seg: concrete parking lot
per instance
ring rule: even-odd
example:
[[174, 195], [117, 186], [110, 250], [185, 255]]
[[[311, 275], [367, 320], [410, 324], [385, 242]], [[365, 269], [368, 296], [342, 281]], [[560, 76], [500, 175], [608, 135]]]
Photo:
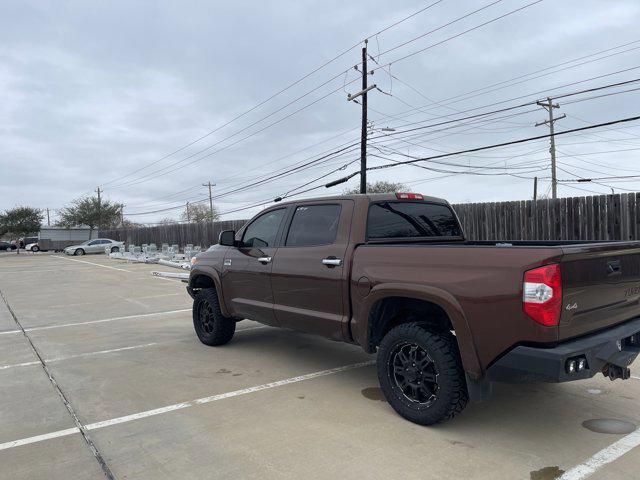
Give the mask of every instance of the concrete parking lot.
[[471, 406], [454, 421], [428, 429], [412, 424], [398, 417], [380, 395], [372, 356], [355, 347], [243, 320], [231, 344], [214, 349], [198, 342], [191, 325], [190, 300], [182, 282], [151, 277], [154, 266], [113, 262], [103, 256], [65, 257], [61, 255], [0, 253], [0, 257], [0, 393], [0, 479], [95, 479], [110, 474], [119, 479], [277, 478], [458, 479], [640, 479], [640, 434], [597, 433], [582, 426], [584, 420], [605, 418], [640, 423], [640, 366], [633, 364], [634, 380], [611, 382], [600, 375], [591, 380], [563, 385], [497, 385], [489, 402]]

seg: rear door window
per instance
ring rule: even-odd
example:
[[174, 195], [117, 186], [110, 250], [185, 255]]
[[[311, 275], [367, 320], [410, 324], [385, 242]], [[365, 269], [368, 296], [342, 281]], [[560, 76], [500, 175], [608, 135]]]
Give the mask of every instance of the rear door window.
[[254, 220], [246, 229], [242, 237], [243, 246], [248, 247], [254, 247], [258, 248], [274, 246], [278, 231], [281, 223], [284, 217], [285, 208], [271, 211], [264, 214]]
[[367, 239], [408, 238], [435, 237], [461, 237], [462, 233], [457, 220], [451, 208], [445, 205], [416, 202], [394, 202], [390, 201], [372, 204], [369, 209], [367, 228]]
[[341, 207], [336, 204], [326, 204], [322, 205], [318, 205], [298, 206], [295, 211], [290, 226], [285, 245], [299, 247], [304, 246], [325, 245], [332, 244], [335, 240], [339, 223]]

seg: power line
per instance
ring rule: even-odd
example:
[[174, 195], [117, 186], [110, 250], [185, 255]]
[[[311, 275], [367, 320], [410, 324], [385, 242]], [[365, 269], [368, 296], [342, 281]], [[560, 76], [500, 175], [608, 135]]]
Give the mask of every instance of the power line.
[[[475, 152], [512, 145], [519, 144], [542, 139], [549, 138], [550, 134], [546, 134], [501, 143], [485, 146], [477, 147], [460, 151], [454, 152], [428, 157], [403, 161], [398, 164], [383, 165], [375, 167], [370, 167], [369, 170], [375, 170], [393, 167], [398, 165], [402, 165], [442, 158], [462, 154]], [[640, 116], [635, 116], [611, 121], [589, 126], [576, 128], [555, 133], [556, 136], [567, 134], [580, 131], [584, 131], [611, 125], [640, 120]]]
[[[640, 68], [640, 65], [629, 68], [620, 70], [578, 81], [572, 82], [555, 87], [514, 97], [484, 105], [463, 110], [457, 113], [467, 113], [485, 108], [494, 105], [499, 105], [535, 95], [548, 93], [554, 90], [571, 86], [626, 72]], [[496, 113], [500, 113], [536, 104], [537, 99], [520, 104], [472, 115], [439, 123], [391, 133], [393, 135], [415, 130], [431, 127], [491, 114]], [[600, 86], [588, 89], [556, 95], [547, 95], [555, 100], [561, 98], [605, 89], [633, 83], [639, 82], [640, 78], [635, 78], [630, 80]], [[448, 118], [452, 115], [440, 115], [442, 116], [432, 118], [427, 121], [443, 118]], [[414, 124], [424, 123], [424, 121], [411, 123]]]
[[[368, 167], [368, 171], [384, 169], [405, 165], [457, 155], [480, 151], [533, 141], [550, 137], [550, 135], [542, 135], [531, 137], [485, 146], [454, 152], [404, 161], [398, 161], [390, 164]], [[579, 128], [567, 130], [555, 133], [555, 135], [560, 135], [567, 134], [579, 131], [584, 131], [611, 125], [640, 120], [640, 116], [635, 116], [611, 121]], [[323, 186], [326, 187], [333, 186], [341, 183], [358, 174], [357, 171], [348, 176], [329, 183]], [[171, 209], [163, 209], [154, 211], [138, 213], [133, 215], [139, 215], [157, 213]], [[322, 187], [322, 185], [303, 191], [288, 196], [298, 195]], [[459, 174], [464, 172], [447, 172]], [[536, 172], [534, 170], [528, 173]], [[264, 202], [257, 205], [265, 204]]]
[[[305, 164], [285, 171], [276, 175], [260, 180], [226, 192], [222, 192], [219, 196], [231, 194], [249, 187], [260, 185], [298, 170], [310, 164], [316, 163], [328, 157], [326, 155]], [[445, 123], [450, 123], [454, 121], [459, 121], [468, 118], [476, 118], [476, 117], [489, 115], [494, 113], [521, 107], [522, 106], [532, 104], [535, 102], [528, 102], [528, 103], [505, 109], [501, 109], [490, 112], [485, 112], [482, 114], [478, 114], [432, 125], [425, 126], [417, 128], [424, 128], [431, 127]], [[574, 129], [563, 132], [566, 133], [576, 132], [585, 130], [592, 127], [586, 127], [581, 129]], [[629, 83], [627, 82], [620, 82], [607, 86], [595, 87], [599, 89], [607, 88], [611, 86], [617, 86], [621, 83]], [[334, 154], [354, 146], [358, 144], [354, 143], [331, 154]], [[533, 139], [549, 138], [548, 134], [537, 137], [533, 137]], [[182, 207], [180, 206], [176, 206], [166, 209], [161, 209], [165, 211]], [[563, 95], [566, 96], [572, 95], [579, 92], [571, 92]], [[395, 133], [404, 133], [417, 129], [411, 129]], [[155, 210], [147, 213], [157, 213], [157, 210]], [[596, 89], [588, 89], [588, 91], [593, 91]], [[373, 139], [382, 138], [380, 137], [373, 137]], [[450, 155], [450, 153], [446, 153], [445, 155]], [[388, 136], [391, 134], [383, 135], [384, 136]], [[462, 152], [466, 153], [470, 152]]]
[[438, 31], [443, 29], [460, 21], [495, 5], [502, 2], [502, 0], [497, 0], [480, 8], [470, 12], [462, 16], [458, 17], [451, 21], [427, 32], [402, 43], [391, 48], [378, 54], [378, 58], [389, 53], [405, 46]]
[[[143, 181], [147, 181], [143, 179], [150, 176], [148, 174], [147, 176], [139, 178], [139, 179], [131, 181], [125, 185], [134, 185], [142, 182]], [[151, 178], [147, 178], [150, 180], [154, 178], [155, 178], [170, 172], [165, 172], [167, 173], [156, 173], [151, 175]], [[195, 163], [195, 161], [199, 161], [206, 157], [211, 155], [204, 155], [206, 156], [197, 159], [193, 162], [188, 163], [190, 164]], [[231, 145], [228, 146], [223, 148], [222, 150], [227, 148], [231, 146]], [[220, 150], [215, 151], [217, 152], [212, 152], [212, 154], [216, 153]], [[244, 137], [245, 140], [248, 137]], [[532, 2], [535, 3], [539, 3], [537, 2]], [[260, 132], [256, 132], [254, 133], [258, 133]], [[512, 13], [516, 12], [514, 11], [515, 12], [510, 12]]]
[[[639, 46], [593, 59], [540, 75], [530, 78], [524, 78], [540, 73], [565, 65], [573, 63], [621, 48], [638, 43], [640, 40], [636, 40], [584, 56], [570, 60], [526, 74], [521, 75], [476, 89], [437, 101], [430, 98], [412, 85], [393, 74], [389, 71], [384, 70], [389, 76], [410, 89], [417, 94], [428, 101], [430, 106], [434, 105], [438, 108], [447, 108], [454, 111], [460, 112], [460, 110], [449, 106], [463, 100], [468, 100], [472, 98], [535, 79], [544, 76], [605, 59], [617, 55], [639, 49]], [[414, 107], [401, 99], [395, 94], [383, 92], [406, 104], [414, 110], [419, 110], [424, 113], [424, 107]], [[375, 57], [369, 55], [370, 58], [379, 65]]]
[[[334, 155], [348, 151], [348, 149], [353, 148], [359, 144], [356, 142], [330, 153], [314, 159], [304, 164], [284, 171], [262, 180], [243, 185], [240, 187], [222, 192], [220, 194], [212, 196], [213, 199], [252, 187], [257, 186], [277, 178], [279, 178], [310, 165], [317, 163]], [[183, 203], [175, 206], [146, 212], [130, 213], [127, 215], [140, 215], [174, 210], [182, 207]], [[191, 203], [196, 203], [206, 201], [210, 197], [207, 197]]]
[[[523, 6], [491, 19], [473, 27], [435, 43], [399, 58], [396, 59], [384, 65], [387, 66], [401, 61], [435, 47], [466, 34], [490, 24], [507, 17], [541, 2], [544, 0], [536, 0]], [[380, 56], [396, 49], [394, 46], [393, 48], [383, 52]], [[381, 66], [374, 68], [374, 71], [381, 68]], [[406, 44], [411, 42], [404, 42]]]
[[640, 49], [639, 46], [587, 61], [568, 66], [564, 68], [556, 70], [530, 78], [525, 78], [571, 63], [619, 48], [640, 42], [639, 40], [631, 42], [575, 59], [563, 62], [556, 65], [518, 76], [461, 94], [460, 94], [437, 101], [429, 100], [438, 105], [445, 102], [444, 107], [462, 101], [467, 101], [473, 98], [522, 83], [533, 80], [552, 74], [605, 59], [624, 53]]
[[[126, 186], [132, 186], [144, 182], [169, 174], [174, 167], [208, 150], [212, 147], [224, 142], [255, 125], [267, 117], [263, 118], [227, 137], [201, 150], [182, 159], [168, 165], [155, 172], [150, 173], [112, 187], [113, 188], [118, 188]], [[270, 128], [325, 99], [343, 87], [338, 87], [317, 99], [265, 126], [241, 138], [214, 151], [192, 160], [182, 165], [184, 167], [191, 165], [227, 149]]]
[[[426, 128], [431, 128], [435, 126], [451, 123], [459, 122], [466, 119], [471, 119], [491, 115], [496, 113], [519, 108], [526, 105], [533, 104], [534, 101], [510, 107], [482, 113], [438, 123], [419, 127], [398, 132], [393, 132], [393, 135], [402, 134], [415, 130]], [[640, 79], [635, 79], [627, 81], [620, 82], [588, 89], [576, 92], [571, 92], [553, 97], [557, 98], [561, 96], [564, 97], [581, 93], [590, 92], [627, 84], [639, 81]], [[571, 85], [582, 83], [607, 76], [619, 73], [623, 71], [627, 71], [630, 69], [626, 69], [621, 71], [613, 72], [588, 79], [556, 87], [553, 89], [562, 88]], [[389, 133], [382, 136], [373, 137], [371, 140], [389, 136]], [[270, 180], [270, 177], [259, 182], [260, 184]], [[484, 107], [476, 107], [466, 111], [472, 111]], [[347, 132], [355, 129], [351, 129], [343, 133], [349, 133]], [[498, 102], [502, 104], [506, 102]], [[180, 207], [172, 207], [176, 209]], [[451, 117], [448, 115], [444, 117]], [[238, 191], [239, 189], [233, 190]], [[466, 112], [464, 111], [460, 113]]]
[[[420, 51], [423, 51], [434, 46], [439, 45], [445, 42], [458, 37], [476, 29], [486, 25], [517, 12], [529, 7], [537, 3], [539, 3], [544, 0], [536, 0], [536, 1], [495, 18], [475, 27], [448, 38]], [[126, 183], [119, 186], [129, 186], [138, 184], [146, 178], [152, 179], [166, 174], [169, 172], [166, 172], [153, 175], [146, 175], [138, 179], [131, 182]], [[240, 142], [235, 142], [231, 144], [204, 156], [196, 159], [193, 161], [186, 164], [185, 166], [190, 165], [194, 163], [210, 156], [218, 152], [236, 144]], [[242, 138], [240, 141], [242, 141], [264, 130], [262, 129], [250, 135]], [[162, 170], [169, 168], [177, 164], [182, 162], [180, 161], [169, 165], [169, 166], [163, 168]], [[340, 76], [345, 72], [342, 72], [336, 76], [332, 77], [331, 81]], [[267, 126], [267, 128], [283, 120], [283, 119]], [[401, 60], [414, 54], [411, 54], [400, 59]], [[217, 144], [226, 140], [224, 139], [216, 143]], [[493, 3], [497, 3], [503, 0], [498, 0]], [[422, 37], [429, 34], [429, 32], [421, 36]], [[312, 104], [307, 105], [307, 107], [315, 103], [314, 101]], [[301, 109], [293, 113], [298, 113]], [[284, 118], [288, 118], [288, 116]]]
[[[109, 181], [102, 185], [107, 185], [143, 170], [164, 160], [182, 151], [215, 133], [259, 108], [297, 85], [345, 55], [358, 46], [362, 42], [357, 42], [350, 47], [331, 58], [309, 72], [268, 97], [257, 104], [212, 130], [180, 147], [158, 159], [136, 170], [125, 175]], [[410, 19], [439, 4], [445, 0], [437, 0], [416, 11], [365, 38], [368, 39], [378, 35]], [[341, 76], [344, 72], [337, 75]]]
[[[531, 179], [534, 177], [526, 177], [518, 174], [507, 172], [501, 172], [497, 173], [472, 171], [468, 170], [462, 171], [454, 171], [441, 168], [429, 167], [413, 163], [409, 165], [440, 173], [450, 173], [456, 175], [468, 175], [491, 176], [510, 176], [518, 178]], [[385, 164], [381, 166], [389, 165], [390, 166], [403, 164], [404, 162], [395, 160], [390, 158], [371, 154], [371, 155], [381, 159], [393, 162], [393, 164]], [[534, 173], [545, 170], [545, 168], [539, 168], [530, 170], [520, 173]], [[370, 169], [374, 169], [377, 167], [373, 167]]]

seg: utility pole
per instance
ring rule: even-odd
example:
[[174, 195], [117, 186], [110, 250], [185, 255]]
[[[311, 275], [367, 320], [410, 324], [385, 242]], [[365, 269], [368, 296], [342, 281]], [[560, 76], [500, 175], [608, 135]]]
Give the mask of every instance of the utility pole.
[[212, 187], [216, 185], [217, 184], [212, 184], [211, 181], [210, 181], [205, 184], [201, 184], [204, 186], [207, 186], [209, 190], [209, 194], [210, 212], [211, 221], [213, 222], [214, 218], [214, 213], [212, 199]]
[[552, 183], [552, 198], [557, 199], [557, 186], [556, 163], [556, 154], [554, 132], [554, 122], [566, 117], [565, 113], [561, 117], [554, 118], [553, 109], [561, 107], [557, 104], [553, 104], [552, 100], [549, 96], [546, 102], [537, 101], [536, 103], [547, 110], [549, 115], [549, 119], [535, 124], [535, 127], [548, 124], [550, 129], [550, 147], [549, 151], [551, 155]]
[[362, 99], [362, 114], [361, 137], [361, 142], [360, 181], [360, 193], [362, 194], [366, 193], [366, 174], [367, 162], [366, 158], [367, 126], [367, 73], [367, 40], [365, 40], [365, 45], [362, 49], [362, 88], [363, 92]]
[[47, 225], [50, 226], [50, 212], [48, 207], [46, 208], [47, 216]]
[[190, 219], [189, 206], [189, 202], [187, 202], [186, 205], [186, 209], [187, 223], [190, 223]]
[[97, 192], [98, 204], [98, 231], [100, 230], [101, 224], [101, 192], [102, 192], [99, 186], [98, 185], [96, 192]]
[[537, 199], [537, 194], [538, 180], [538, 176], [534, 177], [533, 197], [533, 199], [534, 203]]
[[[362, 96], [362, 100], [361, 104], [362, 110], [361, 139], [360, 189], [360, 193], [366, 193], [366, 181], [367, 161], [366, 157], [367, 147], [367, 92], [377, 87], [375, 84], [368, 86], [367, 77], [369, 73], [367, 70], [367, 46], [368, 40], [365, 39], [363, 48], [362, 49], [362, 90], [353, 95], [349, 94], [346, 100], [351, 101], [360, 96]], [[354, 69], [358, 70], [357, 65]]]

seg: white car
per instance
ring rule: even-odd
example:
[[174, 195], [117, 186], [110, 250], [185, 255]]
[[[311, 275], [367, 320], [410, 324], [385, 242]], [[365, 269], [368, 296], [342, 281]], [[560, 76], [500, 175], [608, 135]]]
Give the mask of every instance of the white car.
[[103, 253], [107, 250], [112, 253], [124, 250], [124, 242], [120, 242], [110, 239], [99, 239], [88, 240], [78, 245], [73, 245], [65, 248], [64, 253], [68, 255], [83, 255], [91, 253]]
[[27, 251], [35, 252], [39, 252], [40, 250], [40, 248], [37, 242], [36, 243], [32, 243], [25, 245], [24, 249]]

